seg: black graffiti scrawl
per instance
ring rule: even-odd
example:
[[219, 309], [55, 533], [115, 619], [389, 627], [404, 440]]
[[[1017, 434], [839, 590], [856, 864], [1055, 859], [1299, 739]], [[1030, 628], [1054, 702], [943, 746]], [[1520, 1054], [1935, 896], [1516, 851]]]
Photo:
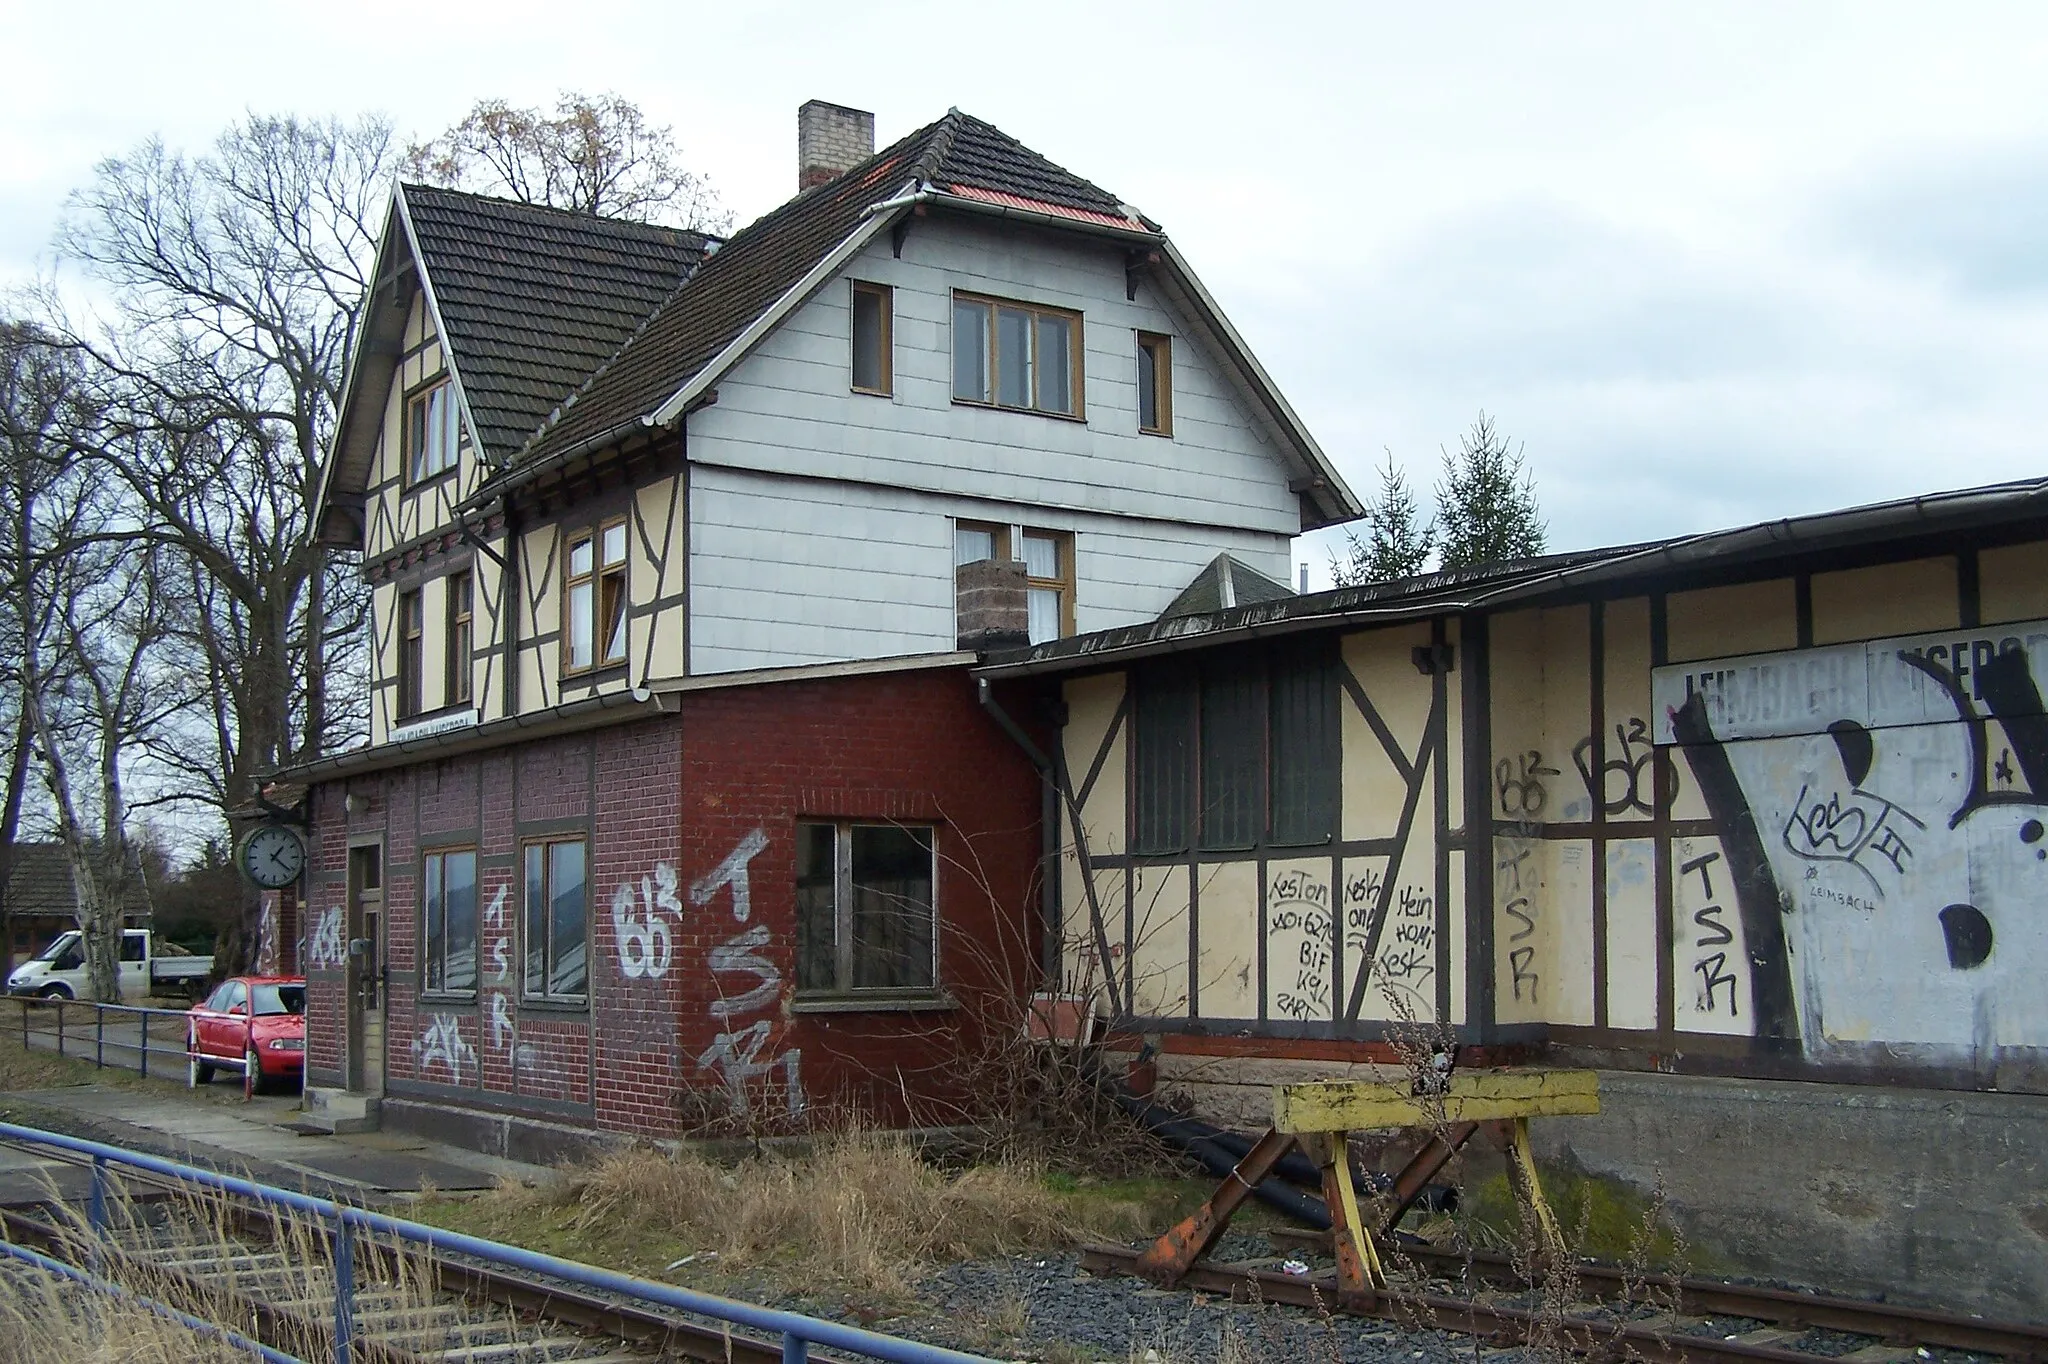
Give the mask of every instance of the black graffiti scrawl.
[[1668, 711], [1670, 739], [1683, 746], [1726, 853], [1745, 932], [1757, 1034], [1822, 1059], [1878, 1061], [1916, 1059], [1984, 1068], [2004, 1054], [2048, 1049], [2048, 834], [2048, 725], [2035, 667], [2048, 659], [2048, 626], [1976, 632], [1961, 639], [1927, 638], [1811, 652], [1745, 661], [1723, 673], [1751, 692], [1730, 700], [1687, 685], [1685, 701]]

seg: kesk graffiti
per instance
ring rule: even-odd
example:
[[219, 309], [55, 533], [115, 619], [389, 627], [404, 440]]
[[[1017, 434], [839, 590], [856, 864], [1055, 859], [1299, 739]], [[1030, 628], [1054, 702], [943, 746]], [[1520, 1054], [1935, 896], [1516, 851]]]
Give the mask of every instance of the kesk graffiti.
[[308, 965], [312, 970], [341, 969], [345, 959], [341, 907], [335, 906], [323, 912], [308, 943]]
[[1666, 743], [1680, 744], [1722, 835], [1690, 851], [1679, 873], [1691, 998], [1699, 1010], [1723, 1016], [1751, 1007], [1744, 1030], [1782, 1039], [1819, 1059], [1854, 1059], [1864, 1053], [1991, 1063], [2001, 1048], [2048, 1046], [2048, 917], [2039, 908], [2048, 894], [2048, 724], [2037, 679], [2048, 660], [2048, 622], [1764, 655], [1657, 670], [1653, 680]]

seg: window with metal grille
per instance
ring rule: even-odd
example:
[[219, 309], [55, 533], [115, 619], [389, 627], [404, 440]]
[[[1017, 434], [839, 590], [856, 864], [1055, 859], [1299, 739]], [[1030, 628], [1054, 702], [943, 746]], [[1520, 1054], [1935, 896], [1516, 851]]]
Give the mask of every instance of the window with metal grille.
[[1197, 847], [1206, 851], [1247, 850], [1262, 846], [1302, 846], [1329, 842], [1337, 833], [1341, 752], [1338, 661], [1334, 643], [1317, 643], [1257, 653], [1217, 654], [1192, 667], [1180, 662], [1134, 673], [1131, 850], [1140, 855], [1169, 855]]

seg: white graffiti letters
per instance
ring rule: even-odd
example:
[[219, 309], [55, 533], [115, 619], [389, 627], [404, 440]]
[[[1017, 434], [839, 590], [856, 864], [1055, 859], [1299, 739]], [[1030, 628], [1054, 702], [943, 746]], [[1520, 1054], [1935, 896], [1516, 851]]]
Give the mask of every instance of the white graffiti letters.
[[672, 934], [660, 911], [666, 911], [680, 919], [681, 907], [675, 893], [677, 881], [675, 870], [668, 863], [657, 863], [651, 876], [640, 877], [637, 900], [633, 881], [622, 882], [612, 900], [611, 913], [616, 933], [622, 974], [629, 979], [664, 978], [671, 964], [673, 952]]
[[[509, 935], [501, 934], [494, 939], [491, 948], [491, 955], [493, 966], [492, 980], [502, 982], [509, 978], [509, 960], [510, 944]], [[509, 890], [508, 884], [500, 886], [493, 896], [486, 910], [486, 921], [495, 931], [504, 929], [505, 906]]]
[[734, 918], [743, 923], [749, 920], [751, 911], [748, 863], [768, 846], [765, 832], [756, 828], [745, 836], [715, 869], [690, 887], [689, 898], [692, 907], [700, 907], [707, 903], [724, 887], [731, 886]]
[[505, 1050], [515, 1035], [515, 1023], [505, 995], [501, 993], [493, 993], [491, 997], [491, 1029], [493, 1050]]
[[710, 1006], [711, 1017], [725, 1019], [763, 1007], [777, 997], [781, 982], [779, 970], [774, 964], [753, 950], [768, 945], [771, 936], [765, 924], [756, 924], [744, 932], [711, 950], [708, 969], [716, 976], [727, 973], [741, 972], [753, 975], [757, 983], [743, 994], [728, 997], [723, 994]]
[[345, 952], [342, 930], [342, 909], [337, 906], [327, 910], [321, 915], [308, 948], [309, 964], [314, 969], [338, 969], [344, 964]]
[[431, 1015], [427, 1030], [414, 1045], [419, 1075], [425, 1079], [430, 1068], [437, 1062], [445, 1066], [449, 1073], [451, 1084], [459, 1086], [463, 1083], [463, 1067], [476, 1064], [476, 1052], [461, 1038], [457, 1016], [446, 1014]]

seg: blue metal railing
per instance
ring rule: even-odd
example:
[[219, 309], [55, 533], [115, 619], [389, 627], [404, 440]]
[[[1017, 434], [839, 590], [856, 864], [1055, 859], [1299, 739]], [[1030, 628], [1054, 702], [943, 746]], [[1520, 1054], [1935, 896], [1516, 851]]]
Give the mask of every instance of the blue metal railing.
[[202, 1335], [220, 1340], [235, 1348], [257, 1356], [271, 1364], [304, 1364], [298, 1358], [263, 1345], [232, 1330], [203, 1320], [159, 1302], [130, 1292], [121, 1286], [22, 1246], [0, 1240], [0, 1254], [32, 1265], [46, 1273], [80, 1284], [116, 1300], [131, 1303], [161, 1317], [178, 1323]]
[[434, 1250], [452, 1252], [525, 1273], [546, 1275], [591, 1289], [705, 1317], [779, 1337], [785, 1364], [805, 1364], [812, 1344], [894, 1364], [996, 1364], [988, 1358], [643, 1279], [342, 1204], [91, 1141], [1, 1122], [0, 1140], [90, 1157], [93, 1182], [87, 1219], [96, 1233], [105, 1226], [105, 1184], [109, 1166], [120, 1166], [300, 1213], [326, 1227], [333, 1242], [336, 1272], [335, 1343], [337, 1364], [348, 1364], [354, 1332], [353, 1237], [359, 1233], [386, 1236]]
[[[53, 1039], [56, 1055], [91, 1060], [99, 1069], [108, 1066], [107, 1049], [134, 1054], [134, 1067], [113, 1063], [119, 1069], [137, 1069], [144, 1078], [150, 1074], [150, 1057], [169, 1058], [176, 1063], [188, 1063], [195, 1056], [190, 1046], [192, 1021], [189, 1011], [57, 997], [10, 996], [20, 1010], [20, 1040], [24, 1050], [35, 1050], [31, 1038]], [[67, 1053], [67, 1011], [90, 1011], [94, 1022], [90, 1034], [76, 1035], [78, 1043]], [[209, 1055], [207, 1062], [217, 1068], [241, 1068], [245, 1099], [253, 1096], [256, 1076], [242, 1060]], [[118, 1020], [134, 1019], [139, 1041], [107, 1036], [108, 1015]], [[175, 1046], [155, 1046], [150, 1033], [152, 1017], [172, 1020], [159, 1028], [155, 1043], [170, 1039]], [[55, 1029], [41, 1026], [31, 1029], [30, 1016], [54, 1014]], [[245, 1031], [252, 1023], [244, 1019]]]

